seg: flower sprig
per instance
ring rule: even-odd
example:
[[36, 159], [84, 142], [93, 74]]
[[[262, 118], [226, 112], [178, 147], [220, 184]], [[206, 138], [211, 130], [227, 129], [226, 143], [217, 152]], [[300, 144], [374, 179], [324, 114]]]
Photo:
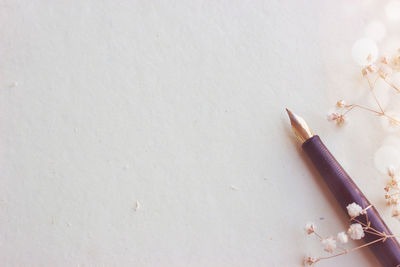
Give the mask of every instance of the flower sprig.
[[392, 78], [394, 72], [400, 72], [400, 48], [394, 56], [385, 56], [376, 62], [373, 62], [371, 54], [367, 59], [368, 63], [361, 71], [363, 78], [367, 81], [370, 92], [376, 105], [373, 108], [357, 104], [348, 104], [343, 100], [337, 101], [336, 105], [337, 111], [328, 114], [328, 120], [334, 122], [339, 126], [344, 124], [347, 120], [350, 112], [356, 109], [361, 109], [374, 114], [380, 117], [385, 117], [389, 122], [389, 126], [400, 126], [400, 120], [394, 116], [390, 115], [385, 111], [376, 95], [375, 90], [376, 90], [375, 86], [378, 80], [382, 80], [398, 93], [400, 93], [400, 88], [393, 83]]
[[387, 170], [387, 174], [389, 178], [384, 189], [385, 191], [385, 198], [387, 202], [387, 203], [392, 209], [392, 217], [394, 217], [400, 220], [400, 180], [397, 174], [396, 170], [393, 166], [389, 166]]
[[[310, 256], [306, 256], [304, 259], [304, 265], [313, 265], [320, 261], [325, 260], [347, 254], [378, 242], [384, 242], [388, 238], [394, 238], [394, 235], [389, 235], [385, 232], [381, 232], [371, 227], [368, 215], [367, 210], [373, 206], [370, 206], [363, 208], [358, 204], [353, 202], [347, 206], [347, 212], [350, 217], [350, 225], [347, 231], [338, 232], [335, 238], [332, 236], [324, 237], [317, 232], [317, 226], [313, 223], [307, 223], [304, 229], [307, 235], [315, 235], [321, 243], [323, 250], [331, 254], [332, 255], [318, 257]], [[345, 244], [348, 243], [349, 239], [358, 240], [364, 238], [366, 233], [377, 236], [377, 239], [356, 247], [350, 248], [345, 247]], [[366, 221], [365, 223], [356, 218], [362, 215], [365, 215]]]

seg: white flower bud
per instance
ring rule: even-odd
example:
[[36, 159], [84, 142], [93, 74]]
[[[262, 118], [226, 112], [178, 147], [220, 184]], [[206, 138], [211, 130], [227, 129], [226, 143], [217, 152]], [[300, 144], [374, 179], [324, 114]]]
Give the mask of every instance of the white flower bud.
[[385, 64], [389, 64], [390, 60], [390, 57], [388, 56], [383, 56], [381, 60], [382, 63]]
[[336, 248], [336, 240], [334, 238], [330, 237], [329, 237], [325, 239], [322, 239], [321, 242], [324, 247], [324, 250], [327, 252], [332, 253]]
[[349, 204], [346, 208], [348, 213], [351, 218], [354, 218], [360, 215], [363, 211], [362, 207], [357, 204], [353, 202], [354, 203]]
[[399, 218], [400, 216], [400, 205], [395, 205], [392, 210], [392, 217], [394, 217]]
[[390, 66], [386, 65], [382, 65], [379, 70], [379, 74], [381, 77], [381, 78], [385, 79], [390, 76], [393, 72], [392, 68]]
[[309, 222], [305, 225], [304, 229], [305, 231], [308, 235], [309, 235], [315, 232], [316, 228], [317, 227], [313, 224], [315, 223]]
[[350, 226], [347, 232], [351, 239], [356, 240], [358, 240], [364, 237], [365, 236], [364, 231], [361, 224], [357, 223], [350, 225]]
[[339, 100], [338, 102], [337, 100], [336, 106], [340, 108], [343, 108], [345, 105], [345, 101], [343, 100]]
[[318, 260], [318, 259], [312, 256], [306, 256], [304, 259], [304, 265], [308, 265], [310, 266], [317, 262]]
[[332, 112], [334, 113], [329, 113], [327, 116], [328, 121], [332, 121], [336, 120], [339, 116], [338, 113]]
[[340, 243], [344, 244], [348, 242], [348, 237], [346, 233], [345, 232], [341, 232], [337, 234], [337, 239]]
[[395, 175], [395, 171], [396, 173], [395, 167], [392, 165], [391, 165], [387, 168], [387, 172], [389, 176], [393, 178]]

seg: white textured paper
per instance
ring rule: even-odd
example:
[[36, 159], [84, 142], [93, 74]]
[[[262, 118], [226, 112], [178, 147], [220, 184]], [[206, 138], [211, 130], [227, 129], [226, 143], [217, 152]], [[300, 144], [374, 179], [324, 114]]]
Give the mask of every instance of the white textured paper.
[[[303, 256], [309, 252], [317, 256], [324, 253], [316, 240], [305, 236], [301, 228], [309, 220], [315, 221], [323, 235], [335, 234], [345, 229], [347, 223], [344, 215], [323, 183], [303, 155], [289, 127], [284, 108], [289, 107], [307, 119], [365, 193], [376, 205], [395, 232], [400, 233], [400, 223], [390, 218], [383, 200], [384, 177], [374, 168], [374, 154], [383, 141], [382, 125], [373, 115], [355, 111], [351, 124], [340, 130], [326, 120], [326, 112], [340, 97], [365, 101], [368, 90], [359, 80], [360, 71], [351, 58], [351, 47], [362, 36], [367, 22], [384, 9], [374, 1], [165, 1], [80, 0], [58, 1], [34, 0], [1, 0], [0, 5], [0, 266], [286, 266], [300, 266]], [[323, 262], [318, 266], [377, 266], [376, 261], [368, 250]]]

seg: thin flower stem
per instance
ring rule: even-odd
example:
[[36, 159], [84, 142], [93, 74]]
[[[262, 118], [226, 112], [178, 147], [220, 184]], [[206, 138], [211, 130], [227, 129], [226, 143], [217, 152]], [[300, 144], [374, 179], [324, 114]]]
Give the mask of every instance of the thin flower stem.
[[383, 79], [387, 84], [399, 93], [400, 93], [400, 89], [392, 83], [392, 82], [385, 78], [386, 79]]
[[364, 230], [369, 230], [370, 229], [378, 235], [383, 236], [383, 233], [378, 231], [375, 229], [369, 226], [370, 227], [368, 227]]
[[363, 210], [365, 213], [366, 217], [366, 221], [369, 222], [368, 212], [368, 208], [369, 210], [372, 206], [371, 203], [370, 205], [363, 209]]
[[368, 243], [362, 245], [358, 247], [351, 249], [350, 252], [352, 252], [360, 249], [367, 246], [371, 245], [380, 241], [382, 241], [386, 238], [384, 237], [377, 239]]
[[397, 124], [400, 124], [400, 121], [396, 119], [389, 115], [385, 114], [382, 115], [388, 118]]
[[362, 245], [358, 247], [338, 253], [334, 255], [323, 257], [318, 258], [316, 262], [321, 261], [319, 260], [324, 260], [332, 258], [346, 254], [360, 249], [373, 244], [384, 240], [385, 238], [383, 237], [378, 239], [377, 239], [368, 243]]
[[379, 101], [378, 100], [374, 91], [376, 82], [378, 79], [377, 77], [372, 85], [371, 82], [369, 78], [367, 78], [371, 93], [373, 97], [381, 112], [382, 113], [384, 114], [384, 111]]
[[343, 116], [347, 114], [356, 108], [362, 109], [373, 113], [379, 116], [388, 118], [390, 121], [390, 123], [393, 123], [397, 125], [400, 125], [400, 119], [397, 119], [392, 116], [388, 115], [387, 115], [378, 98], [375, 92], [377, 80], [381, 79], [397, 92], [400, 93], [400, 89], [395, 85], [394, 86], [393, 82], [386, 78], [380, 75], [377, 76], [377, 77], [373, 79], [373, 82], [371, 79], [367, 77], [366, 80], [367, 80], [370, 91], [371, 94], [378, 108], [377, 110], [371, 108], [356, 104], [347, 105], [341, 106], [344, 110], [340, 117], [341, 118], [340, 122], [338, 119], [337, 124], [341, 123], [343, 119], [342, 115]]
[[364, 232], [375, 235], [380, 237], [384, 237], [383, 236], [382, 234], [375, 233], [377, 232], [373, 232], [366, 230]]
[[396, 193], [389, 194], [390, 196], [394, 196], [400, 194], [400, 192], [396, 192]]
[[347, 250], [344, 251], [330, 256], [323, 257], [317, 258], [319, 259], [315, 262], [322, 260], [324, 260], [332, 258], [343, 255], [349, 253], [349, 251]]
[[316, 232], [314, 230], [314, 234], [321, 240], [323, 239], [321, 235], [320, 235]]
[[367, 224], [364, 223], [355, 218], [351, 218], [350, 221], [353, 220], [361, 224], [362, 226], [367, 227]]
[[373, 228], [366, 224], [362, 222], [357, 219], [353, 218], [352, 220], [353, 220], [359, 223], [367, 229], [370, 229], [376, 233], [382, 235], [382, 233]]
[[348, 109], [347, 111], [342, 114], [345, 115], [349, 112], [355, 108], [358, 108], [366, 110], [374, 113], [380, 116], [381, 116], [385, 113], [383, 113], [379, 111], [374, 110], [370, 108], [366, 107], [356, 104], [350, 104], [352, 105], [347, 105], [344, 107]]

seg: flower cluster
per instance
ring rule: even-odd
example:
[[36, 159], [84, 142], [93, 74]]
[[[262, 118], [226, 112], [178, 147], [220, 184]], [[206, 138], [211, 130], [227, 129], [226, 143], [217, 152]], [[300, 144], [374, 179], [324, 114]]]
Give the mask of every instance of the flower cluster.
[[387, 173], [389, 178], [384, 189], [385, 191], [385, 198], [387, 202], [388, 205], [392, 207], [392, 216], [400, 220], [400, 181], [398, 176], [397, 176], [395, 168], [391, 166], [387, 168]]
[[346, 115], [346, 107], [347, 107], [344, 100], [338, 100], [336, 104], [336, 108], [337, 110], [328, 114], [327, 117], [328, 121], [332, 121], [334, 122], [339, 126], [344, 124], [349, 121]]
[[[332, 235], [324, 237], [316, 232], [317, 228], [314, 223], [308, 222], [304, 228], [307, 235], [315, 235], [319, 240], [324, 250], [332, 255], [321, 257], [308, 256], [304, 258], [304, 265], [312, 265], [320, 261], [349, 253], [350, 252], [363, 248], [376, 242], [385, 241], [389, 237], [394, 237], [388, 235], [385, 233], [381, 233], [370, 226], [370, 224], [367, 211], [371, 206], [364, 208], [353, 202], [346, 207], [351, 223], [347, 231], [339, 232], [334, 238]], [[377, 235], [377, 239], [366, 244], [353, 248], [347, 248], [343, 246], [350, 240], [348, 239], [357, 240], [364, 238], [366, 233]], [[366, 222], [356, 219], [364, 214]], [[337, 250], [341, 250], [338, 253]]]
[[[395, 55], [391, 56], [386, 55], [384, 56], [379, 60], [375, 62], [372, 61], [372, 57], [367, 57], [368, 64], [363, 68], [361, 72], [364, 77], [372, 78], [373, 79], [378, 77], [384, 79], [385, 80], [390, 78], [393, 73], [393, 71], [399, 71], [400, 63], [400, 48]], [[398, 87], [394, 87], [395, 90], [398, 90]]]
[[375, 93], [375, 85], [378, 79], [381, 79], [393, 89], [399, 93], [400, 93], [400, 89], [393, 83], [392, 78], [394, 72], [400, 72], [400, 48], [393, 56], [384, 56], [374, 62], [371, 55], [367, 57], [367, 63], [361, 71], [362, 75], [367, 82], [371, 93], [377, 107], [368, 107], [356, 104], [346, 104], [344, 100], [338, 100], [335, 106], [336, 110], [329, 113], [327, 117], [328, 120], [334, 122], [339, 126], [348, 121], [348, 113], [357, 108], [373, 113], [381, 117], [385, 117], [389, 122], [389, 126], [400, 126], [400, 120], [395, 116], [388, 114], [383, 108]]

